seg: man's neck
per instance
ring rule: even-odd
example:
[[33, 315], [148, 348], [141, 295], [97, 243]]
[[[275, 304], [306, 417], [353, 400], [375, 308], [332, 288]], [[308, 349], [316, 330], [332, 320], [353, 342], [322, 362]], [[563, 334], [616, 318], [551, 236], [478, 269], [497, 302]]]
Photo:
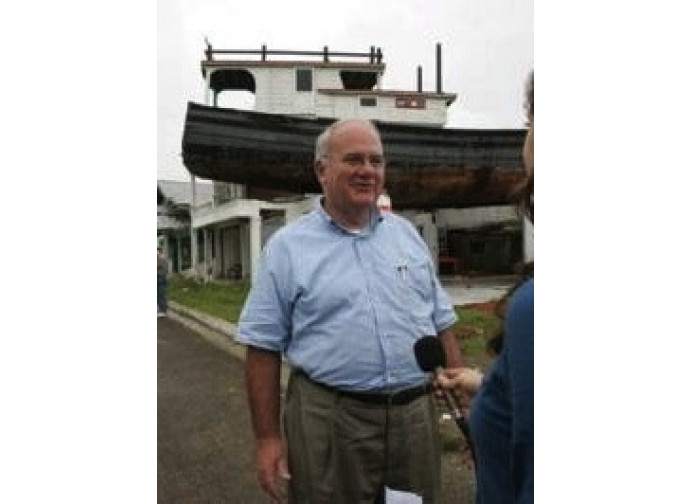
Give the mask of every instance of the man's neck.
[[322, 204], [324, 210], [338, 225], [351, 232], [358, 232], [365, 228], [369, 225], [371, 217], [371, 208], [359, 209], [355, 212], [348, 213], [344, 212], [338, 212], [324, 200]]

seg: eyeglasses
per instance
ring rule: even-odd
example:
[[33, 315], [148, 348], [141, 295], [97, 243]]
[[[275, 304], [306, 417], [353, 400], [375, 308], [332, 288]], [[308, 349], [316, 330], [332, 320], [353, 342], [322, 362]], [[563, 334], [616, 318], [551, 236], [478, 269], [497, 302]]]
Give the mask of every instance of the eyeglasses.
[[[349, 153], [344, 155], [340, 161], [352, 168], [358, 169], [364, 167], [367, 162], [375, 169], [381, 169], [385, 165], [385, 161], [383, 155], [372, 155], [368, 156], [358, 153]], [[331, 157], [327, 155], [323, 157], [325, 158]]]

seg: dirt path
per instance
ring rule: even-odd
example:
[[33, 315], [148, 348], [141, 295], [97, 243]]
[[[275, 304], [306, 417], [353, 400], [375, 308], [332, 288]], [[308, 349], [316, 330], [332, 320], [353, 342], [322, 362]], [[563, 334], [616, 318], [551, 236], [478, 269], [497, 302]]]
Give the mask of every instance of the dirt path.
[[443, 503], [448, 504], [475, 504], [475, 477], [470, 454], [461, 432], [454, 422], [450, 420], [441, 420], [440, 426], [442, 439], [456, 442], [458, 446], [451, 447], [443, 452], [442, 468]]

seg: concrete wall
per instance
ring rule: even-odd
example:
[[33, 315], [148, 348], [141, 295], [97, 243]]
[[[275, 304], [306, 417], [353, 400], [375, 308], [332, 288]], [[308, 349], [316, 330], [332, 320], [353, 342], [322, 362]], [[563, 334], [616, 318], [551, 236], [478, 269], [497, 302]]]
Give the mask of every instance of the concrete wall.
[[435, 212], [436, 226], [443, 228], [470, 228], [490, 224], [495, 224], [507, 222], [518, 222], [518, 217], [514, 206], [495, 206], [475, 208], [459, 209], [440, 209]]

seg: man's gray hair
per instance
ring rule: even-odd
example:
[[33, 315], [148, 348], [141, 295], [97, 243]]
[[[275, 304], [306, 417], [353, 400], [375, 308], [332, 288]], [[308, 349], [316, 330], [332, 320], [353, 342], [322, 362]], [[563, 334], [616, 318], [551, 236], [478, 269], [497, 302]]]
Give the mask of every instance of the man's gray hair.
[[315, 149], [315, 161], [319, 161], [328, 156], [330, 148], [330, 140], [333, 132], [346, 124], [353, 122], [357, 122], [368, 126], [376, 135], [380, 139], [380, 134], [374, 123], [370, 120], [357, 118], [347, 118], [345, 119], [341, 119], [331, 124], [317, 137]]

